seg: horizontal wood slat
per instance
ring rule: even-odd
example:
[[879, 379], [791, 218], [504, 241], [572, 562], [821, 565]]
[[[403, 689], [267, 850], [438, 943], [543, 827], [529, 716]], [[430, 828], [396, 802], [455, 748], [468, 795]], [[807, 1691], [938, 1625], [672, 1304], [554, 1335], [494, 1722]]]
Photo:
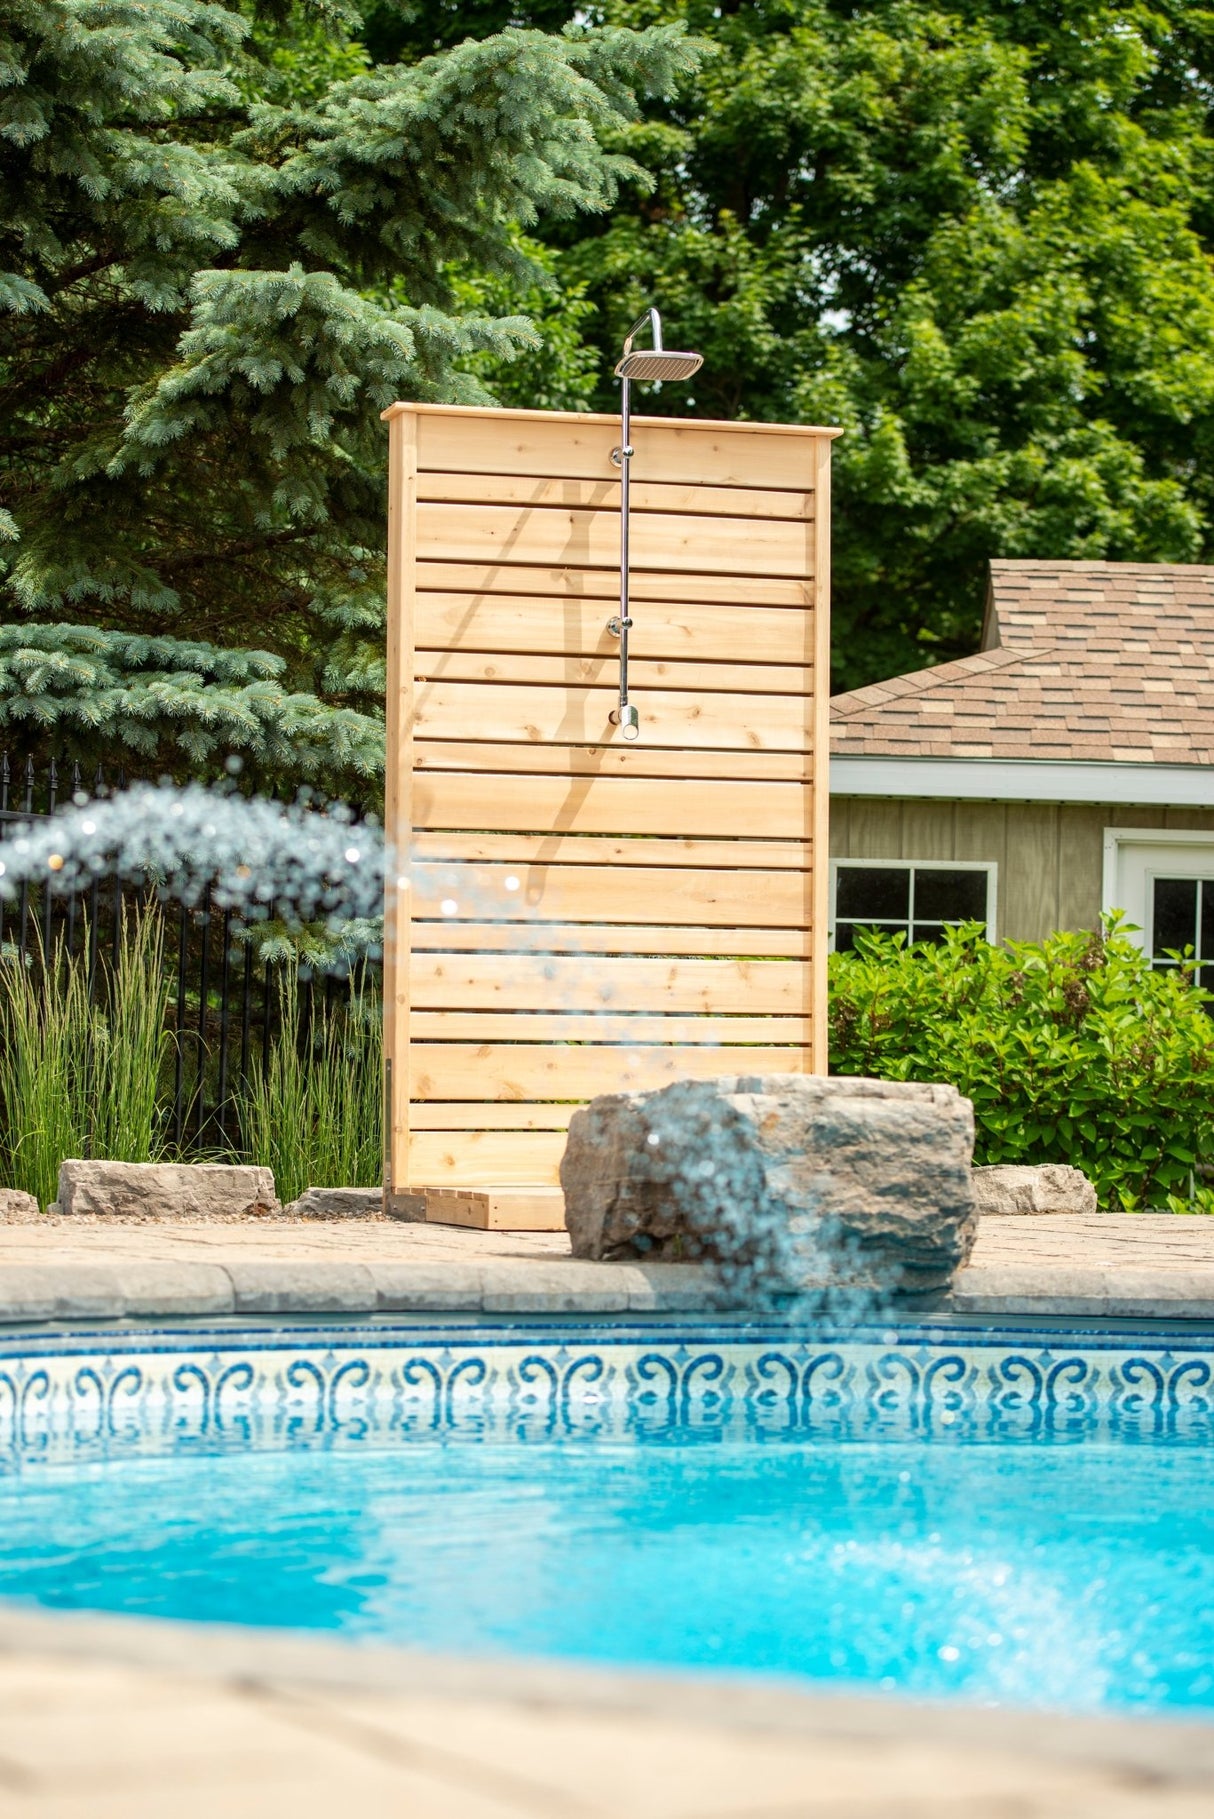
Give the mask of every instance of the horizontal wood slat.
[[[618, 569], [620, 547], [618, 513], [545, 508], [522, 511], [508, 506], [420, 503], [417, 510], [415, 551], [419, 560], [547, 564]], [[639, 515], [631, 527], [632, 559], [639, 569], [745, 576], [805, 576], [813, 573], [813, 526], [804, 524], [650, 513]]]
[[813, 854], [808, 840], [786, 840], [611, 837], [555, 833], [421, 832], [415, 837], [412, 850], [416, 862], [437, 864], [498, 863], [513, 865], [610, 865], [614, 867], [680, 867], [761, 871], [773, 869], [808, 869]]
[[439, 1187], [447, 1185], [499, 1187], [559, 1185], [559, 1166], [566, 1142], [566, 1131], [498, 1131], [488, 1128], [450, 1132], [415, 1130], [407, 1144], [407, 1177], [413, 1187]]
[[[566, 656], [543, 652], [524, 654], [417, 650], [414, 675], [420, 691], [441, 682], [504, 686], [539, 686], [555, 691], [602, 687], [615, 691], [618, 685], [619, 640], [612, 637], [610, 650]], [[813, 693], [813, 668], [803, 664], [770, 665], [733, 660], [709, 662], [656, 659], [644, 654], [641, 620], [635, 620], [630, 649], [630, 687], [638, 694], [657, 690], [676, 693], [729, 693], [746, 695], [773, 695], [803, 700]]]
[[[619, 511], [620, 485], [618, 469], [612, 477], [592, 480], [566, 477], [424, 472], [418, 476], [418, 498], [426, 502], [492, 504]], [[630, 490], [630, 512], [655, 512], [812, 522], [814, 496], [801, 490], [657, 483], [633, 479]]]
[[554, 1011], [661, 1011], [709, 1014], [726, 1012], [804, 1014], [809, 1008], [805, 968], [798, 963], [773, 960], [593, 958], [496, 954], [474, 956], [414, 953], [408, 972], [411, 1010], [533, 1010], [542, 1005]]
[[[604, 599], [546, 598], [525, 595], [423, 592], [417, 596], [414, 625], [420, 672], [452, 676], [455, 653], [536, 653], [550, 664], [568, 656], [618, 658], [618, 638], [607, 630], [607, 622], [617, 607], [614, 593]], [[632, 649], [639, 654], [637, 664], [671, 660], [751, 666], [798, 666], [811, 678], [813, 635], [811, 616], [779, 606], [700, 604], [692, 607], [653, 600], [636, 609]], [[436, 667], [431, 657], [436, 650], [447, 654], [442, 669]], [[746, 687], [757, 687], [748, 676]]]
[[803, 1042], [807, 1033], [803, 1016], [784, 1017], [640, 1015], [620, 1016], [547, 1013], [413, 1011], [410, 1027], [415, 1040], [478, 1043], [599, 1044], [620, 1049], [656, 1044], [687, 1044], [720, 1048], [732, 1045], [778, 1046]]
[[737, 873], [729, 870], [695, 871], [655, 868], [642, 871], [604, 866], [438, 866], [417, 864], [410, 870], [412, 916], [441, 918], [443, 902], [457, 901], [460, 915], [488, 920], [506, 917], [522, 922], [663, 923], [698, 926], [702, 940], [706, 926], [740, 927], [752, 922], [761, 927], [804, 927], [808, 920], [808, 894], [800, 875], [786, 871]]
[[[619, 474], [610, 453], [620, 443], [618, 418], [585, 415], [576, 419], [554, 413], [548, 422], [537, 421], [536, 414], [509, 424], [500, 417], [480, 435], [457, 408], [438, 414], [418, 413], [418, 472], [479, 472], [597, 479]], [[672, 483], [813, 490], [816, 434], [779, 427], [735, 424], [681, 426], [662, 419], [633, 416], [634, 478]]]
[[[610, 601], [619, 597], [618, 569], [535, 565], [467, 560], [418, 560], [415, 567], [417, 589], [429, 592], [451, 591], [456, 593]], [[629, 590], [633, 601], [737, 606], [743, 590], [737, 576], [701, 573], [660, 573], [633, 566]], [[748, 605], [805, 610], [814, 606], [813, 580], [769, 576], [745, 578], [745, 599]]]
[[703, 957], [804, 959], [810, 953], [811, 930], [618, 924], [467, 923], [446, 919], [439, 921], [413, 921], [409, 937], [414, 951], [471, 953], [475, 952], [665, 955]]
[[[616, 732], [609, 717], [618, 704], [618, 686], [554, 688], [420, 681], [415, 694], [413, 728], [418, 739], [512, 742], [540, 745], [612, 742]], [[643, 739], [648, 745], [688, 749], [805, 752], [808, 698], [797, 695], [753, 695], [644, 689], [638, 678], [634, 690], [642, 716]]]
[[665, 746], [642, 740], [635, 743], [587, 744], [432, 740], [419, 736], [414, 747], [417, 772], [472, 771], [513, 778], [539, 775], [561, 777], [625, 777], [635, 779], [689, 779], [768, 782], [781, 781], [811, 782], [814, 762], [805, 751], [759, 752], [689, 746]]
[[513, 779], [489, 776], [418, 772], [413, 787], [413, 823], [416, 828], [491, 832], [552, 830], [548, 838], [560, 833], [670, 835], [803, 840], [810, 832], [809, 793], [798, 783], [669, 781], [656, 790], [649, 781], [618, 777], [559, 778], [535, 777], [522, 789]]
[[557, 1131], [564, 1132], [577, 1106], [569, 1104], [492, 1101], [486, 1102], [415, 1100], [409, 1108], [413, 1130], [440, 1131], [510, 1130]]
[[504, 1100], [529, 1100], [546, 1096], [564, 1101], [585, 1100], [598, 1094], [650, 1090], [681, 1078], [709, 1079], [738, 1074], [759, 1075], [802, 1071], [802, 1047], [754, 1047], [720, 1048], [661, 1046], [631, 1049], [606, 1046], [505, 1044], [499, 1046], [416, 1042], [411, 1045], [410, 1090], [414, 1099], [498, 1098]]

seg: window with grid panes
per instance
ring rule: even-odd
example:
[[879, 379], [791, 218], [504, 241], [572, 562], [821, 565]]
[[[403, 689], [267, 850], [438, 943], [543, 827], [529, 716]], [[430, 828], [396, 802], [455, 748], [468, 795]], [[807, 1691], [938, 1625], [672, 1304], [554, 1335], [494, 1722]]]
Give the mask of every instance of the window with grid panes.
[[837, 952], [853, 949], [857, 929], [873, 928], [889, 933], [903, 933], [910, 942], [940, 940], [947, 925], [975, 920], [986, 924], [990, 933], [991, 912], [990, 897], [994, 867], [916, 863], [852, 863], [840, 860], [835, 867], [834, 912], [834, 946]]
[[1175, 956], [1187, 954], [1198, 963], [1197, 980], [1206, 990], [1214, 990], [1214, 877], [1157, 877], [1152, 878], [1151, 913], [1151, 951], [1153, 967], [1162, 970], [1181, 964]]

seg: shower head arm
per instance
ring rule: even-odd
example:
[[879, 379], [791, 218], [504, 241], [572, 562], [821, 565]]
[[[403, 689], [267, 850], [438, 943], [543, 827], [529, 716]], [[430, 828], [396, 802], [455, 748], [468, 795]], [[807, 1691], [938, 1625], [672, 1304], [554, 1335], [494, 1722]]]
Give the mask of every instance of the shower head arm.
[[634, 322], [624, 338], [621, 357], [625, 360], [632, 351], [635, 338], [647, 325], [651, 327], [653, 352], [664, 352], [660, 312], [654, 307], [650, 307]]

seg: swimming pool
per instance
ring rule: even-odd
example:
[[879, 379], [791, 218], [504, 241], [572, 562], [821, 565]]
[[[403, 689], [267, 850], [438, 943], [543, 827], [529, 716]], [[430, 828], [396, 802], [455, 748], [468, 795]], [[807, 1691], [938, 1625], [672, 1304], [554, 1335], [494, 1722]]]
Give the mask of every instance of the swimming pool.
[[1018, 1705], [1207, 1712], [1214, 1707], [1214, 1520], [1208, 1470], [1214, 1427], [1214, 1344], [1209, 1337], [938, 1328], [797, 1329], [775, 1322], [603, 1327], [392, 1323], [23, 1336], [0, 1339], [0, 1592], [44, 1605], [339, 1632], [446, 1651], [791, 1676], [804, 1681]]

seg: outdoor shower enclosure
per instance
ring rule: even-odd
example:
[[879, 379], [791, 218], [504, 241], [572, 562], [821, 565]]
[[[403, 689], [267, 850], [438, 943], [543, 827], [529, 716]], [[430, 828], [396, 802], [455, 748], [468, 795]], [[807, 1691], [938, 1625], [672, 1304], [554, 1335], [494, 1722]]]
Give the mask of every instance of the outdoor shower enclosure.
[[680, 1077], [825, 1070], [829, 625], [829, 429], [637, 417], [632, 418], [631, 689], [640, 713], [640, 738], [628, 744], [610, 717], [617, 705], [620, 496], [618, 419], [607, 416], [401, 404], [389, 408], [390, 462], [386, 832], [402, 862], [389, 883], [385, 967], [389, 1196], [467, 1191], [491, 1220], [496, 1189], [522, 1224], [545, 1222], [573, 1108], [596, 1093], [655, 1087]]

